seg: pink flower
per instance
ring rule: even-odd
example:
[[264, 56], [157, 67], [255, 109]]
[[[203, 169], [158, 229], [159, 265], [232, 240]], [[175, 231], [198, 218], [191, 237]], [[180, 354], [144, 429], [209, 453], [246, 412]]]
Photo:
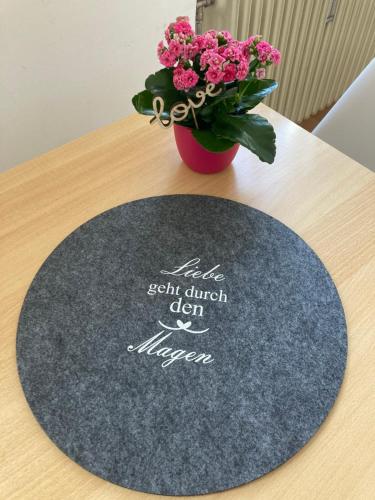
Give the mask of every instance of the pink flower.
[[173, 29], [174, 33], [176, 33], [180, 35], [184, 35], [186, 37], [195, 35], [194, 34], [194, 32], [189, 22], [183, 21], [178, 21], [173, 24]]
[[193, 44], [184, 44], [186, 45], [182, 45], [182, 56], [184, 60], [189, 60], [194, 58], [195, 56], [199, 51], [197, 47]]
[[186, 70], [181, 66], [177, 66], [173, 72], [173, 81], [174, 85], [177, 90], [185, 90], [195, 86], [199, 79], [198, 74], [194, 70], [190, 68]]
[[251, 55], [248, 49], [244, 48], [242, 48], [241, 53], [242, 58], [249, 62], [250, 62], [251, 59]]
[[175, 69], [174, 67], [173, 74], [176, 75], [182, 75], [185, 70], [184, 69], [182, 64], [179, 64]]
[[271, 53], [272, 49], [272, 47], [269, 43], [265, 41], [260, 41], [256, 46], [256, 47], [258, 54], [258, 60], [263, 63], [267, 61], [268, 57]]
[[184, 22], [189, 23], [189, 17], [187, 16], [178, 16], [176, 19], [177, 22], [181, 22], [180, 21]]
[[271, 61], [272, 62], [277, 65], [278, 64], [280, 63], [281, 59], [281, 54], [279, 50], [275, 48], [272, 48], [269, 58]]
[[199, 76], [198, 75], [193, 69], [189, 68], [189, 69], [185, 71], [182, 75], [185, 90], [195, 86], [199, 80]]
[[251, 37], [241, 43], [241, 51], [243, 56], [248, 58], [250, 55], [250, 48], [254, 41], [255, 36], [254, 38], [253, 36]]
[[228, 63], [224, 68], [224, 74], [223, 81], [226, 82], [230, 82], [236, 79], [236, 71], [237, 69], [235, 64], [233, 63]]
[[200, 62], [200, 69], [203, 73], [206, 81], [215, 84], [245, 79], [249, 73], [250, 62], [254, 59], [259, 67], [255, 71], [255, 76], [259, 79], [266, 78], [266, 66], [272, 63], [279, 64], [281, 59], [280, 51], [272, 46], [269, 42], [262, 40], [262, 35], [254, 35], [249, 37], [244, 41], [238, 41], [227, 31], [210, 30], [201, 35], [196, 36], [187, 16], [179, 16], [174, 23], [170, 23], [165, 31], [165, 36], [168, 43], [166, 47], [162, 41], [158, 42], [157, 53], [161, 64], [173, 70], [173, 82], [176, 89], [181, 90], [186, 90], [196, 86], [200, 78], [197, 72], [193, 69], [192, 61], [197, 55]]
[[233, 37], [232, 36], [230, 32], [225, 30], [223, 30], [219, 32], [218, 31], [217, 36], [224, 38], [227, 42], [231, 41]]
[[171, 39], [170, 29], [172, 25], [170, 24], [165, 30], [164, 32], [165, 38], [167, 41], [168, 43]]
[[160, 41], [157, 46], [157, 54], [160, 59], [160, 56], [166, 48], [165, 47], [163, 41]]
[[261, 36], [257, 35], [253, 35], [251, 36], [243, 42], [248, 46], [252, 45], [255, 40], [259, 37]]
[[223, 54], [224, 57], [228, 60], [233, 61], [240, 60], [241, 55], [242, 55], [239, 47], [238, 47], [233, 44], [230, 45], [224, 49]]
[[255, 75], [257, 79], [264, 79], [266, 75], [266, 71], [264, 67], [259, 67], [261, 68], [257, 68], [255, 72]]
[[162, 65], [166, 66], [167, 67], [171, 67], [175, 64], [177, 59], [175, 55], [170, 52], [170, 51], [166, 49], [160, 54], [159, 59]]
[[223, 56], [223, 54], [227, 47], [227, 45], [222, 45], [220, 46], [216, 49], [218, 54]]
[[208, 49], [208, 50], [212, 49], [216, 49], [218, 46], [218, 42], [217, 38], [214, 38], [208, 34], [207, 35], [208, 31], [204, 36], [204, 48]]
[[209, 82], [216, 84], [220, 83], [223, 80], [224, 76], [224, 72], [218, 67], [212, 66], [214, 67], [209, 67], [209, 68], [206, 73], [206, 80]]
[[173, 83], [176, 89], [179, 90], [183, 90], [184, 88], [184, 83], [182, 75], [183, 75], [184, 71], [184, 69], [180, 66], [178, 66], [174, 69], [173, 74]]
[[202, 70], [206, 67], [210, 58], [215, 54], [214, 50], [207, 50], [203, 52], [200, 57], [200, 66]]
[[256, 45], [261, 41], [262, 35], [260, 35], [256, 34], [258, 35], [253, 35], [249, 37], [249, 38], [245, 40], [246, 45], [250, 46], [252, 45]]
[[173, 39], [173, 40], [170, 41], [168, 49], [172, 55], [173, 54], [177, 59], [181, 54], [183, 49], [183, 46], [177, 41]]
[[225, 58], [220, 55], [216, 52], [212, 51], [208, 60], [208, 64], [211, 66], [220, 66], [225, 60]]
[[216, 38], [218, 34], [218, 31], [213, 29], [209, 30], [204, 33], [204, 36], [207, 36], [212, 38]]
[[247, 76], [249, 69], [249, 65], [247, 61], [243, 59], [238, 65], [237, 67], [237, 71], [236, 78], [239, 80], [244, 80]]
[[192, 42], [192, 44], [199, 50], [197, 51], [201, 51], [204, 47], [205, 40], [203, 35], [199, 35], [195, 36]]

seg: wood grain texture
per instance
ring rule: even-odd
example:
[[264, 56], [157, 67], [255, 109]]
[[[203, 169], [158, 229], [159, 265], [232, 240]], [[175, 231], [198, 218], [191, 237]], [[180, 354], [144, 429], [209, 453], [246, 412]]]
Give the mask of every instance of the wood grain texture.
[[276, 129], [278, 150], [275, 163], [271, 166], [262, 163], [241, 147], [232, 167], [219, 174], [204, 176], [194, 173], [180, 162], [171, 131], [148, 125], [146, 117], [135, 115], [92, 133], [0, 175], [0, 328], [0, 499], [119, 499], [140, 500], [164, 498], [125, 489], [101, 480], [78, 466], [55, 447], [36, 422], [26, 402], [18, 379], [15, 354], [15, 340], [19, 312], [30, 282], [45, 259], [64, 237], [90, 218], [118, 204], [148, 196], [177, 193], [195, 193], [225, 197], [251, 205], [279, 219], [299, 234], [318, 254], [332, 275], [341, 296], [348, 324], [349, 350], [348, 364], [341, 392], [331, 412], [319, 431], [303, 449], [284, 465], [252, 483], [223, 493], [206, 495], [206, 499], [370, 499], [375, 497], [375, 390], [375, 292], [375, 175], [264, 105], [259, 105], [257, 110], [271, 121]]

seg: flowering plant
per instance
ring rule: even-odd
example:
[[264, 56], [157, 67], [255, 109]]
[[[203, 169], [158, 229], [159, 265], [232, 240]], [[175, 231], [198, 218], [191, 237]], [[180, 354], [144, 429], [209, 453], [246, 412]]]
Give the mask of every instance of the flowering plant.
[[157, 47], [157, 53], [160, 61], [164, 68], [147, 78], [145, 84], [146, 89], [134, 96], [132, 102], [138, 112], [147, 115], [155, 115], [151, 122], [156, 118], [165, 126], [169, 126], [175, 122], [190, 128], [197, 141], [208, 150], [216, 152], [223, 151], [239, 143], [253, 152], [263, 161], [272, 163], [275, 156], [275, 134], [273, 128], [266, 119], [256, 114], [246, 114], [277, 87], [275, 80], [265, 79], [267, 66], [280, 63], [280, 52], [259, 35], [251, 36], [245, 41], [235, 40], [228, 31], [210, 30], [200, 36], [195, 34], [187, 17], [178, 17], [174, 23], [169, 24], [165, 32], [165, 41], [160, 41]]

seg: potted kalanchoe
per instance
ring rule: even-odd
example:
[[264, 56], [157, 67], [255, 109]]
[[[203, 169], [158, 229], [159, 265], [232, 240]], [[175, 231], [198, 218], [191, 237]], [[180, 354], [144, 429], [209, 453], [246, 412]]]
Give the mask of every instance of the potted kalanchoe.
[[235, 40], [228, 31], [210, 30], [200, 36], [195, 34], [187, 17], [178, 17], [176, 22], [169, 24], [165, 32], [165, 41], [158, 42], [157, 53], [160, 61], [164, 68], [147, 78], [145, 84], [146, 89], [135, 95], [132, 100], [135, 109], [140, 113], [153, 116], [151, 122], [157, 121], [164, 127], [174, 126], [177, 147], [184, 162], [194, 170], [209, 173], [222, 170], [233, 160], [240, 144], [247, 148], [258, 156], [261, 161], [273, 163], [276, 151], [273, 126], [265, 118], [253, 113], [246, 113], [260, 102], [278, 86], [274, 80], [265, 78], [267, 66], [280, 63], [280, 52], [259, 35], [251, 36], [245, 41]]

